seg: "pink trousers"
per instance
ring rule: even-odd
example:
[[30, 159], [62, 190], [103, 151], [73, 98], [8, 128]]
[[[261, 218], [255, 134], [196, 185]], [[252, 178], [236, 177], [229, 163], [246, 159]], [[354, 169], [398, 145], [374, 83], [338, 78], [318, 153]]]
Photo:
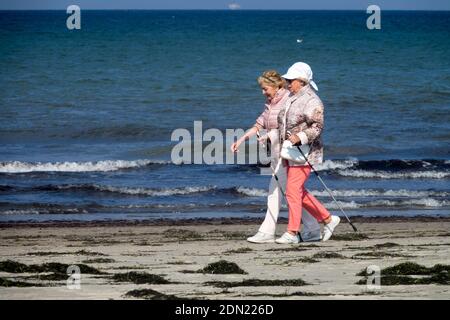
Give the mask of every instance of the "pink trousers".
[[321, 222], [329, 217], [330, 215], [329, 211], [312, 195], [305, 189], [305, 184], [310, 174], [311, 170], [310, 166], [289, 166], [287, 170], [287, 177], [286, 196], [288, 204], [289, 213], [288, 218], [288, 226], [287, 231], [296, 232], [300, 231], [302, 208], [304, 208], [319, 222]]

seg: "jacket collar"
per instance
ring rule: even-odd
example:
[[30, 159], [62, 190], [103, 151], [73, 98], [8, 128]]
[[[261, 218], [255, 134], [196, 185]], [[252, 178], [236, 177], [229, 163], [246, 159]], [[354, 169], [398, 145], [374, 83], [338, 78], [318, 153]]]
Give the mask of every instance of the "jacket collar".
[[305, 94], [310, 89], [310, 85], [308, 84], [303, 87], [295, 94], [290, 93], [290, 98], [291, 102], [293, 102]]
[[276, 105], [279, 101], [283, 99], [283, 98], [286, 93], [286, 89], [282, 88], [280, 88], [276, 93], [274, 97], [272, 99], [268, 99], [266, 100], [266, 104], [268, 107]]

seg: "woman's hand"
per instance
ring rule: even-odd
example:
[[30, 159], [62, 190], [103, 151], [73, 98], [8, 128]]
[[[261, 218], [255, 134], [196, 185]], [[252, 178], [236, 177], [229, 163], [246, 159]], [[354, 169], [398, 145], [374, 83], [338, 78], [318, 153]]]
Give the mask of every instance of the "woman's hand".
[[293, 145], [295, 145], [301, 142], [300, 138], [295, 134], [291, 134], [288, 139]]
[[248, 130], [246, 134], [231, 145], [230, 150], [231, 148], [231, 152], [235, 153], [239, 152], [238, 147], [239, 149], [239, 145], [247, 139], [256, 134], [257, 134], [258, 130], [259, 129], [255, 126]]
[[263, 145], [265, 145], [266, 144], [268, 139], [268, 135], [266, 134], [263, 136], [259, 136], [258, 141], [260, 143]]
[[237, 140], [236, 142], [232, 144], [230, 148], [231, 150], [231, 152], [235, 153], [239, 152], [238, 147], [239, 149], [239, 145], [243, 142], [241, 140]]

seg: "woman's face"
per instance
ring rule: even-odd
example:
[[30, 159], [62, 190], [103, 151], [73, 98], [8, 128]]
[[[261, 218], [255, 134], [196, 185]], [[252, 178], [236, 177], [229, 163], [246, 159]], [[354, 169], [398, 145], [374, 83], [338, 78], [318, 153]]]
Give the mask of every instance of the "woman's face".
[[298, 93], [303, 86], [303, 82], [297, 79], [293, 79], [295, 80], [287, 80], [288, 86], [289, 91], [294, 94]]
[[278, 90], [277, 88], [266, 84], [261, 84], [262, 94], [268, 98], [273, 98]]

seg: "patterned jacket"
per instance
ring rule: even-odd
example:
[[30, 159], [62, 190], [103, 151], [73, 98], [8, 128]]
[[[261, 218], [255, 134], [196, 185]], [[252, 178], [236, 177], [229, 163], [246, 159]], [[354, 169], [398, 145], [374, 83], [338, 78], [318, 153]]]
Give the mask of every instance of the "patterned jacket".
[[[323, 163], [323, 146], [321, 134], [324, 126], [324, 107], [322, 102], [310, 85], [306, 85], [296, 95], [291, 94], [285, 103], [278, 116], [278, 120], [281, 144], [288, 138], [287, 131], [289, 131], [293, 134], [297, 134], [301, 140], [301, 144], [310, 144], [310, 152], [307, 160], [313, 165]], [[286, 129], [283, 125], [285, 110], [290, 105], [286, 119]], [[298, 166], [299, 164], [289, 161], [289, 166]]]

